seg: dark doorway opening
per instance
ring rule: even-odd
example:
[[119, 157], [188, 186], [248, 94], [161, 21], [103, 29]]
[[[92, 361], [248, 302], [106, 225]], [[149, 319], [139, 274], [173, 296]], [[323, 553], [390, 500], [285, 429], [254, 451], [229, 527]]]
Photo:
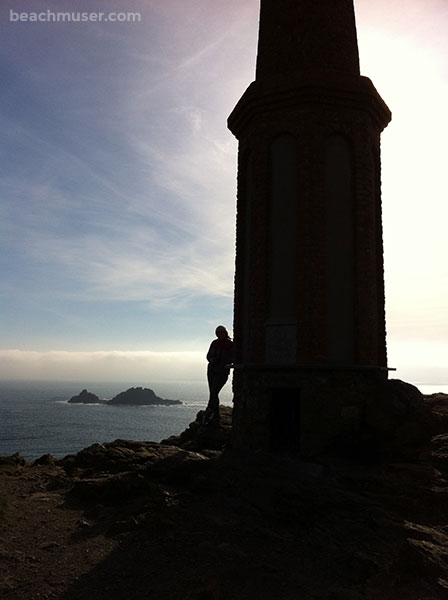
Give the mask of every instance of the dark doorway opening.
[[271, 428], [271, 437], [270, 442], [271, 450], [276, 451], [300, 451], [300, 389], [285, 389], [279, 388], [271, 390], [270, 420]]

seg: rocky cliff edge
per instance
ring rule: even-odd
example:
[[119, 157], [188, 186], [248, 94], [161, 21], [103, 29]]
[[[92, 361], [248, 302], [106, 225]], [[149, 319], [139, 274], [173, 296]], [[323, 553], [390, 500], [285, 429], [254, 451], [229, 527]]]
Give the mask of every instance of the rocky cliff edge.
[[[119, 440], [94, 446], [58, 461], [48, 455], [29, 465], [18, 455], [0, 460], [0, 537], [0, 597], [14, 600], [74, 599], [241, 600], [440, 600], [448, 598], [448, 430], [435, 432], [425, 459], [408, 461], [393, 459], [369, 464], [328, 455], [305, 461], [292, 454], [234, 455], [227, 447], [230, 432], [231, 408], [222, 407], [220, 428], [203, 429], [200, 416], [183, 434], [160, 443]], [[447, 398], [426, 399], [438, 414], [438, 428], [447, 417]]]

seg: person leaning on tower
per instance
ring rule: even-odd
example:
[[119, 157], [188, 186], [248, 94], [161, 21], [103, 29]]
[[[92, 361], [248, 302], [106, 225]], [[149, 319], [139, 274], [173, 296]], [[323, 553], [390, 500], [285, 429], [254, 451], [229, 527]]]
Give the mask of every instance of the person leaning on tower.
[[203, 419], [203, 424], [207, 425], [211, 424], [218, 425], [220, 417], [219, 412], [219, 393], [227, 381], [229, 376], [231, 365], [233, 361], [233, 343], [225, 327], [221, 325], [216, 328], [216, 339], [212, 341], [206, 357], [208, 362], [207, 372], [207, 376], [209, 388], [209, 401]]

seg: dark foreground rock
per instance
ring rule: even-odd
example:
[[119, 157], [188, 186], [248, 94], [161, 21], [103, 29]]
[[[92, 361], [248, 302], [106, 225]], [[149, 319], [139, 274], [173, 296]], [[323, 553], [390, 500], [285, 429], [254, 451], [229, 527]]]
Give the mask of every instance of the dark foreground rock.
[[346, 432], [340, 435], [338, 442], [333, 448], [335, 452], [340, 451], [348, 457], [358, 457], [366, 461], [416, 461], [423, 460], [430, 455], [429, 447], [431, 439], [434, 435], [443, 431], [448, 431], [444, 426], [444, 419], [442, 415], [435, 412], [416, 386], [400, 380], [389, 379], [380, 383], [372, 395], [365, 398], [362, 416], [359, 429], [351, 434]]
[[0, 534], [0, 597], [17, 600], [92, 600], [148, 600], [442, 600], [448, 597], [448, 433], [434, 435], [427, 459], [363, 464], [328, 455], [305, 461], [292, 453], [234, 455], [229, 445], [230, 409], [221, 411], [222, 426], [208, 430], [201, 426], [201, 414], [185, 432], [162, 443], [122, 440], [96, 445], [53, 463], [48, 457], [32, 466], [18, 459], [5, 462], [6, 473], [0, 472], [0, 497], [5, 499]]
[[172, 436], [162, 441], [162, 444], [171, 445], [192, 451], [217, 450], [221, 451], [225, 449], [230, 442], [231, 429], [232, 423], [232, 408], [229, 406], [220, 406], [220, 421], [219, 426], [211, 424], [207, 426], [203, 426], [203, 419], [205, 411], [199, 411], [195, 421], [191, 423], [187, 429], [178, 436]]
[[448, 394], [440, 393], [433, 394], [424, 396], [425, 405], [431, 409], [435, 425], [435, 433], [443, 433], [448, 431]]

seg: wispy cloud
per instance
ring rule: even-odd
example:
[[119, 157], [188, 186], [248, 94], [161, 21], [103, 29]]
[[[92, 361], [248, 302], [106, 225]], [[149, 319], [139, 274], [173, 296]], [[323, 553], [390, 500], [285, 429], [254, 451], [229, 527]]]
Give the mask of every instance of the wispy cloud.
[[[219, 86], [209, 87], [210, 77], [199, 83], [195, 68], [209, 69], [209, 60], [222, 53], [225, 42], [236, 33], [230, 26], [216, 38], [208, 37], [180, 62], [174, 63], [163, 73], [159, 70], [168, 63], [161, 57], [158, 61], [153, 44], [137, 34], [137, 46], [129, 38], [119, 40], [128, 55], [137, 53], [146, 59], [116, 67], [116, 76], [123, 77], [127, 88], [113, 98], [94, 95], [69, 102], [65, 109], [67, 126], [63, 145], [43, 135], [41, 130], [15, 131], [16, 123], [10, 120], [5, 126], [15, 132], [19, 142], [35, 149], [33, 157], [38, 163], [35, 173], [24, 182], [19, 173], [9, 175], [3, 185], [6, 192], [22, 210], [16, 210], [11, 235], [17, 240], [28, 240], [22, 250], [25, 260], [34, 261], [37, 268], [61, 268], [61, 275], [69, 281], [75, 298], [93, 299], [103, 297], [180, 305], [198, 296], [231, 298], [233, 283], [233, 269], [236, 145], [225, 127], [226, 114], [215, 112], [215, 104], [223, 100]], [[92, 124], [99, 131], [105, 130], [119, 152], [95, 140], [89, 149], [84, 141], [92, 139], [88, 130]], [[188, 42], [179, 25], [171, 34], [178, 45]], [[90, 107], [89, 119], [85, 122], [80, 117], [79, 106]], [[70, 124], [69, 114], [78, 124], [78, 130]], [[163, 87], [153, 98], [154, 85]], [[101, 54], [97, 58], [99, 67], [105, 59]]]
[[183, 379], [204, 379], [204, 353], [196, 352], [105, 351], [87, 352], [73, 352], [59, 351], [37, 352], [10, 349], [12, 350], [0, 350], [0, 379], [59, 380], [77, 380], [85, 382], [102, 380], [115, 381], [134, 381], [138, 382]]

